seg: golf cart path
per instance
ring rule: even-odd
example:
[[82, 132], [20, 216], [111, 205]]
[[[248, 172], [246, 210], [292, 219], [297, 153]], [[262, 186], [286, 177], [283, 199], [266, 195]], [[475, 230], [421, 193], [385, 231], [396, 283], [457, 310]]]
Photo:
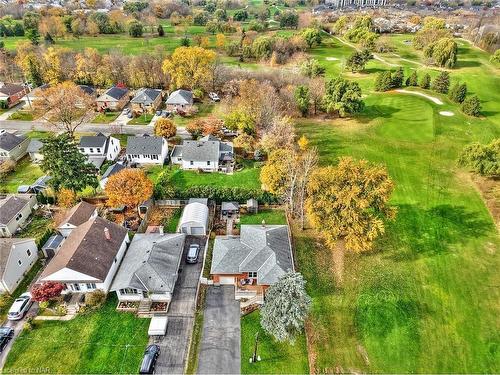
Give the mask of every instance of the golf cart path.
[[416, 91], [412, 91], [401, 89], [397, 89], [393, 91], [395, 91], [399, 93], [402, 93], [415, 95], [420, 96], [432, 101], [433, 102], [438, 105], [442, 105], [444, 104], [440, 99], [426, 94], [421, 92]]
[[[374, 59], [379, 61], [389, 66], [394, 67], [400, 66], [399, 65], [391, 63], [387, 61], [381, 57], [374, 53], [372, 53]], [[356, 51], [360, 51], [360, 48], [359, 48], [353, 44], [346, 41], [336, 36], [334, 36], [338, 41], [356, 50]]]

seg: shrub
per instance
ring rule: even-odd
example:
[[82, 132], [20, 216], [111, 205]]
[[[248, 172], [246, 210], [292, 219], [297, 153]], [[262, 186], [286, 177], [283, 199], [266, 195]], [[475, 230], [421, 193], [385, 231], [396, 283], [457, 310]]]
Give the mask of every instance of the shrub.
[[104, 302], [106, 298], [106, 293], [102, 290], [98, 289], [91, 292], [85, 294], [85, 304], [90, 307], [97, 307], [101, 306]]
[[478, 117], [480, 114], [481, 108], [481, 104], [479, 99], [476, 95], [468, 97], [464, 100], [461, 106], [461, 108], [462, 112], [470, 116], [473, 116]]

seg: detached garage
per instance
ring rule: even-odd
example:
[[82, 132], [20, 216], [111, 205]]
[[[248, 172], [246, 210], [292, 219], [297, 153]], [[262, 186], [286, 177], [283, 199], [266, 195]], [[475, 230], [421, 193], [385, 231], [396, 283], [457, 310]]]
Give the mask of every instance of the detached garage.
[[180, 220], [179, 227], [179, 231], [186, 234], [191, 235], [203, 235], [207, 234], [208, 226], [209, 209], [208, 209], [207, 205], [197, 202], [193, 202], [185, 206]]

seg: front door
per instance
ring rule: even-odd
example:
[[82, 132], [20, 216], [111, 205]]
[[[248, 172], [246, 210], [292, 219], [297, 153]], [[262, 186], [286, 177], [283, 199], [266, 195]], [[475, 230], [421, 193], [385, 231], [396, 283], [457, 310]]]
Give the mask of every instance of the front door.
[[80, 291], [80, 287], [79, 283], [75, 283], [73, 284], [72, 285], [72, 290], [74, 291], [78, 291], [76, 292]]

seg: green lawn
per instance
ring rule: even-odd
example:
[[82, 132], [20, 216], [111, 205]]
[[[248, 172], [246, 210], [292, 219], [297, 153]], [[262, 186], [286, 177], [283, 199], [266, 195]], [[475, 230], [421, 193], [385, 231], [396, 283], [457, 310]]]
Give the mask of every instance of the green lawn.
[[52, 219], [40, 216], [35, 213], [29, 223], [22, 231], [19, 235], [19, 237], [26, 238], [34, 238], [39, 246], [43, 246], [44, 243], [40, 243], [45, 239], [46, 240], [49, 234], [52, 230]]
[[142, 115], [132, 119], [126, 123], [129, 125], [148, 125], [151, 121], [154, 116], [153, 114], [145, 114], [147, 115]]
[[120, 112], [102, 112], [97, 115], [91, 122], [92, 123], [101, 123], [105, 124], [113, 122], [120, 114]]
[[[309, 373], [306, 342], [305, 335], [301, 335], [295, 340], [294, 344], [282, 343], [277, 342], [270, 336], [265, 333], [260, 326], [260, 313], [256, 311], [241, 318], [241, 370], [242, 374], [304, 374]], [[255, 363], [248, 363], [253, 353], [256, 333], [259, 332], [258, 353], [262, 361]]]
[[24, 110], [18, 110], [10, 115], [8, 118], [8, 120], [14, 120], [29, 121], [33, 121], [34, 119], [34, 117], [33, 112]]
[[205, 117], [211, 114], [215, 107], [215, 104], [210, 102], [203, 102], [201, 103], [197, 103], [194, 105], [198, 108], [198, 112], [192, 116], [187, 117], [183, 117], [178, 115], [175, 115], [173, 119], [176, 126], [180, 126], [183, 127], [187, 125], [187, 124], [197, 118], [200, 118]]
[[25, 156], [24, 158], [18, 161], [14, 171], [7, 175], [3, 182], [1, 180], [1, 190], [5, 190], [9, 193], [16, 193], [19, 185], [30, 185], [43, 175], [43, 173], [38, 165], [32, 163], [29, 157]]
[[179, 208], [174, 211], [172, 215], [164, 225], [164, 229], [165, 233], [175, 233], [180, 219], [181, 218], [182, 210]]
[[255, 214], [242, 214], [240, 217], [240, 224], [261, 224], [264, 219], [265, 223], [269, 225], [282, 225], [287, 224], [285, 214], [283, 210], [274, 209], [272, 210], [262, 210]]
[[[386, 227], [386, 235], [377, 242], [374, 250], [365, 254], [347, 256], [345, 267], [345, 281], [341, 288], [335, 285], [331, 270], [331, 258], [314, 233], [296, 233], [296, 255], [300, 270], [306, 276], [308, 293], [314, 298], [311, 319], [314, 335], [313, 354], [317, 372], [414, 373], [495, 373], [500, 371], [497, 335], [492, 328], [498, 325], [499, 276], [498, 235], [490, 215], [477, 191], [459, 172], [456, 162], [458, 154], [464, 145], [474, 141], [487, 142], [500, 135], [500, 125], [494, 118], [472, 119], [461, 115], [452, 104], [438, 106], [423, 98], [404, 94], [386, 93], [371, 95], [366, 100], [366, 109], [358, 119], [325, 121], [302, 121], [297, 127], [299, 135], [305, 134], [320, 153], [321, 164], [335, 164], [338, 156], [349, 155], [385, 165], [396, 186], [391, 202], [398, 210], [397, 219]], [[442, 109], [455, 111], [454, 117], [444, 117], [437, 113]]]
[[17, 369], [39, 369], [51, 373], [137, 373], [142, 357], [143, 352], [148, 342], [147, 331], [150, 319], [138, 319], [131, 313], [122, 313], [115, 310], [117, 300], [113, 293], [102, 308], [96, 311], [81, 315], [67, 322], [59, 321], [35, 321], [35, 328], [31, 331], [23, 331], [16, 340], [4, 367], [5, 372], [19, 371]]

